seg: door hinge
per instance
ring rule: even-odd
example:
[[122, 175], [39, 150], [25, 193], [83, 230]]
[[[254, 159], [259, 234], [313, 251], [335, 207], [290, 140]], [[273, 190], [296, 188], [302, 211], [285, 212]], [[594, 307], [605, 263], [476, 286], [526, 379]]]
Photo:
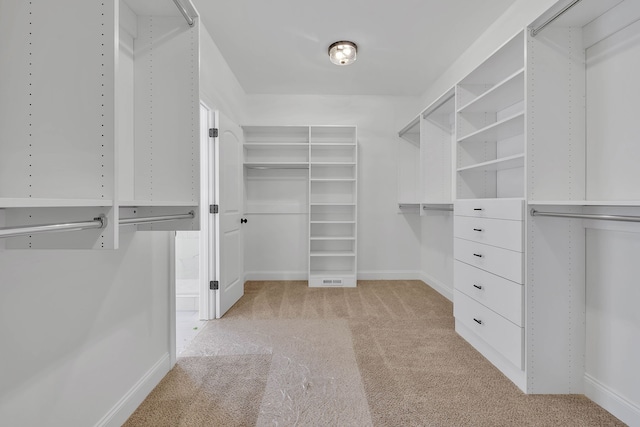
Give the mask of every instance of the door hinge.
[[211, 214], [215, 214], [219, 213], [219, 205], [217, 204], [214, 204], [210, 205], [210, 212]]
[[215, 280], [217, 281], [210, 281], [210, 290], [219, 290], [219, 281]]
[[219, 133], [217, 128], [210, 128], [209, 131], [209, 137], [212, 138], [217, 138]]

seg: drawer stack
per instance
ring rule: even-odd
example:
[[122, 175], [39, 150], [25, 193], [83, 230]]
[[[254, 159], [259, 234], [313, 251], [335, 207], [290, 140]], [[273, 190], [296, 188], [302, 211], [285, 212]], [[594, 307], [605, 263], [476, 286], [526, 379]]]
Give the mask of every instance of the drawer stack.
[[524, 231], [524, 201], [520, 199], [460, 200], [454, 203], [454, 312], [457, 330], [460, 324], [499, 353], [521, 371], [524, 366], [523, 355], [524, 333], [523, 311], [524, 267], [523, 237]]

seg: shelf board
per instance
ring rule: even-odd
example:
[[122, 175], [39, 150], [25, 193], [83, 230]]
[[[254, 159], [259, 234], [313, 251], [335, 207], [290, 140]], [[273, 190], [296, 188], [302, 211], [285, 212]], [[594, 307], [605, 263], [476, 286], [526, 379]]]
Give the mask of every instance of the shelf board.
[[188, 201], [160, 201], [138, 200], [124, 200], [118, 202], [120, 207], [152, 207], [156, 206], [161, 207], [188, 207], [197, 206], [200, 204], [198, 202]]
[[260, 169], [309, 169], [309, 162], [245, 162], [243, 166], [247, 168]]
[[524, 111], [506, 118], [476, 131], [457, 140], [459, 143], [474, 142], [498, 141], [513, 137], [514, 136], [524, 134]]
[[310, 277], [316, 277], [321, 278], [334, 276], [337, 277], [354, 277], [357, 275], [352, 271], [329, 270], [311, 270], [309, 273]]
[[0, 198], [0, 208], [22, 208], [45, 207], [111, 207], [113, 204], [113, 200], [109, 199], [63, 199], [41, 198]]
[[301, 148], [308, 149], [309, 144], [304, 142], [290, 142], [292, 143], [285, 142], [246, 142], [242, 145], [246, 148], [265, 148], [269, 149], [273, 148], [273, 149], [286, 147], [289, 148], [297, 148], [295, 149]]
[[479, 171], [490, 172], [524, 167], [524, 154], [517, 155], [511, 156], [477, 164], [472, 165], [457, 169], [457, 172]]
[[312, 203], [314, 202], [308, 204], [311, 206], [354, 206], [357, 204], [353, 203]]
[[310, 221], [310, 224], [355, 224], [355, 221]]
[[628, 201], [620, 200], [546, 200], [540, 201], [528, 200], [528, 206], [542, 205], [551, 206], [591, 206], [614, 207], [636, 207], [640, 206], [640, 200], [626, 200]]
[[344, 147], [347, 148], [352, 148], [358, 145], [354, 142], [341, 142], [319, 143], [312, 143], [314, 142], [310, 143], [310, 144], [312, 148], [329, 148], [327, 149]]
[[355, 237], [310, 237], [310, 240], [317, 241], [356, 241]]
[[311, 178], [310, 181], [323, 182], [354, 182], [357, 180], [353, 178]]
[[424, 205], [429, 205], [440, 206], [442, 205], [447, 206], [447, 205], [451, 206], [453, 205], [453, 201], [451, 200], [432, 200], [430, 201], [422, 201], [421, 204]]
[[310, 254], [311, 257], [355, 257], [355, 254], [356, 255], [354, 251], [311, 251]]
[[313, 165], [328, 166], [354, 166], [357, 164], [354, 162], [321, 162], [313, 161], [309, 163], [313, 166]]
[[509, 76], [482, 94], [459, 109], [457, 113], [478, 112], [494, 112], [499, 111], [520, 101], [524, 101], [524, 67], [513, 74]]

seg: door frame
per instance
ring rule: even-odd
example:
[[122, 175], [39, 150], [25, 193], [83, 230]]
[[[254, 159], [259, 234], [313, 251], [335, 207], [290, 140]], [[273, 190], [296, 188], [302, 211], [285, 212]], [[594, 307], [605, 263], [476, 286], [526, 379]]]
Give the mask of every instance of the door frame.
[[217, 216], [210, 213], [210, 205], [217, 203], [218, 184], [217, 173], [218, 167], [216, 163], [218, 138], [209, 137], [209, 128], [217, 128], [218, 118], [218, 111], [210, 108], [202, 99], [200, 105], [200, 216], [201, 220], [199, 246], [199, 267], [200, 289], [199, 308], [200, 320], [211, 320], [216, 318], [215, 291], [210, 289], [210, 280], [216, 280], [218, 268], [216, 261], [218, 252], [218, 229]]

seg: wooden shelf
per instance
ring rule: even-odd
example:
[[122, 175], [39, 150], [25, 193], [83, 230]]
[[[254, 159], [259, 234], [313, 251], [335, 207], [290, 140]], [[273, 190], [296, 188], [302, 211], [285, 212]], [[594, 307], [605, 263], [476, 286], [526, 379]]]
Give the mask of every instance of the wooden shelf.
[[310, 254], [311, 257], [353, 257], [355, 256], [355, 252], [353, 251], [311, 251]]
[[310, 224], [355, 224], [355, 221], [310, 221]]
[[348, 237], [310, 237], [310, 240], [319, 241], [355, 241], [355, 237], [351, 237], [347, 236]]
[[138, 200], [127, 200], [123, 201], [119, 201], [119, 207], [158, 207], [187, 207], [196, 206], [200, 203], [191, 201], [160, 201]]
[[473, 165], [457, 169], [458, 172], [481, 171], [490, 172], [524, 167], [524, 154], [516, 155], [498, 159]]
[[524, 68], [519, 70], [494, 86], [490, 89], [465, 105], [458, 110], [458, 113], [496, 112], [501, 110], [516, 103], [524, 100]]
[[640, 207], [640, 200], [630, 200], [626, 201], [610, 200], [611, 201], [603, 200], [599, 200], [595, 201], [591, 200], [567, 200], [541, 201], [529, 200], [527, 205], [534, 206], [538, 205], [555, 206], [591, 206], [614, 207]]
[[504, 140], [524, 133], [524, 111], [506, 118], [474, 132], [459, 139], [458, 140], [459, 143], [466, 143]]
[[262, 169], [309, 169], [309, 162], [245, 162], [243, 166], [247, 168]]
[[242, 147], [249, 148], [255, 148], [262, 149], [264, 148], [269, 149], [273, 148], [274, 149], [287, 148], [306, 149], [309, 147], [309, 143], [289, 142], [291, 143], [285, 142], [245, 142]]
[[113, 200], [101, 199], [65, 199], [31, 198], [0, 198], [0, 208], [25, 208], [48, 207], [111, 207], [113, 204]]
[[357, 180], [353, 178], [311, 178], [310, 181], [321, 182], [354, 182]]

